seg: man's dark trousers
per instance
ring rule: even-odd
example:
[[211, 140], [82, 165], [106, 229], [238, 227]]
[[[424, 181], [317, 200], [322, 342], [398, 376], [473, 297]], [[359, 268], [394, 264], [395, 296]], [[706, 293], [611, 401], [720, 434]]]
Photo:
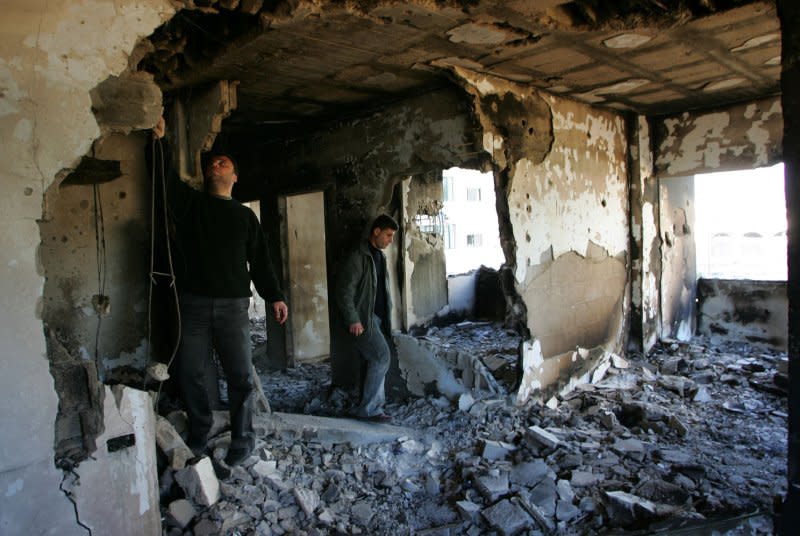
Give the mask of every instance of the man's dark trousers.
[[252, 374], [251, 347], [248, 308], [250, 298], [212, 298], [182, 293], [180, 300], [182, 335], [178, 353], [179, 367], [178, 374], [179, 384], [186, 407], [190, 427], [189, 446], [196, 449], [204, 447], [213, 421], [212, 410], [208, 393], [206, 376], [213, 365], [212, 347], [216, 350], [227, 380], [232, 439], [231, 448], [244, 447], [252, 449], [255, 443], [253, 424], [254, 398], [256, 390]]

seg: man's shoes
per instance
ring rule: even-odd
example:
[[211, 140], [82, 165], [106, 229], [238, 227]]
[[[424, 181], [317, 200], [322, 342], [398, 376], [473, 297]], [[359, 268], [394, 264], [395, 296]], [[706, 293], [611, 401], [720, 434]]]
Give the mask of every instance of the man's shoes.
[[245, 460], [250, 457], [253, 449], [249, 447], [233, 447], [229, 449], [227, 454], [224, 460], [226, 465], [232, 467], [241, 463]]
[[376, 415], [368, 416], [361, 416], [357, 417], [358, 419], [370, 422], [381, 423], [387, 423], [391, 422], [391, 416], [381, 413]]

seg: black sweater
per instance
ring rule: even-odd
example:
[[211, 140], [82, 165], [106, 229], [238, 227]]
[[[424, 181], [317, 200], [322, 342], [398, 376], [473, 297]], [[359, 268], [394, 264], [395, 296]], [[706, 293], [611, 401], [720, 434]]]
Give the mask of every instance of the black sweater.
[[[176, 256], [175, 269], [179, 291], [202, 296], [217, 298], [251, 297], [250, 284], [251, 278], [260, 296], [269, 302], [284, 301], [283, 295], [272, 265], [264, 232], [257, 218], [252, 210], [233, 199], [226, 199], [195, 190], [185, 183], [173, 172], [167, 172], [167, 197], [175, 233]], [[164, 162], [169, 163], [168, 150], [165, 143]]]

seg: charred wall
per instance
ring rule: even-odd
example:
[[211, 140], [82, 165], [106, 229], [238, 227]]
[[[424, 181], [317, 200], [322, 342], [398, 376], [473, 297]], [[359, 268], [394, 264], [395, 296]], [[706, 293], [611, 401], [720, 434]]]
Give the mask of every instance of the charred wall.
[[768, 345], [779, 351], [787, 351], [788, 309], [786, 291], [786, 282], [777, 281], [729, 280], [700, 278], [698, 282], [697, 297], [697, 332], [714, 339], [748, 342]]
[[[553, 360], [574, 350], [577, 345], [620, 351], [624, 339], [628, 307], [628, 151], [625, 122], [620, 114], [602, 110], [457, 68], [453, 72], [463, 80], [466, 88], [475, 98], [476, 112], [483, 127], [483, 148], [491, 156], [499, 179], [497, 183], [498, 210], [508, 278], [505, 291], [510, 303], [510, 311], [534, 340], [542, 360]], [[530, 365], [526, 380], [544, 388], [559, 384], [573, 366], [568, 358], [557, 367], [562, 373], [545, 375], [545, 364]]]
[[[461, 92], [454, 88], [430, 93], [392, 105], [370, 116], [337, 123], [288, 141], [271, 142], [259, 140], [250, 135], [231, 141], [238, 147], [243, 170], [269, 170], [257, 183], [249, 186], [262, 200], [262, 213], [266, 214], [280, 196], [299, 192], [321, 190], [325, 191], [325, 213], [330, 300], [334, 383], [345, 386], [352, 385], [355, 377], [343, 327], [337, 322], [336, 305], [332, 295], [337, 271], [337, 262], [347, 250], [366, 237], [367, 227], [378, 213], [385, 212], [401, 220], [402, 199], [401, 182], [410, 177], [422, 177], [449, 167], [471, 165], [476, 161], [475, 136], [467, 100]], [[395, 330], [403, 325], [400, 312], [411, 305], [403, 301], [404, 276], [401, 259], [415, 256], [413, 251], [397, 252], [398, 244], [405, 244], [401, 233], [394, 245], [387, 250], [393, 287], [394, 317], [392, 321]], [[416, 277], [423, 280], [430, 276], [429, 269], [424, 277], [421, 273]], [[447, 284], [443, 273], [441, 285]]]

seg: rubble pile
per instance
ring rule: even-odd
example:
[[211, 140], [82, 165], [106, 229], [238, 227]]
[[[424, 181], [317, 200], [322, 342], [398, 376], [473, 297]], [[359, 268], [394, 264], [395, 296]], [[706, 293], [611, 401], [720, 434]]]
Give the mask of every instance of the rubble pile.
[[[628, 355], [627, 368], [610, 368], [603, 382], [583, 386], [561, 397], [555, 410], [537, 403], [513, 406], [513, 397], [477, 392], [462, 395], [456, 400], [429, 397], [388, 405], [393, 425], [364, 424], [344, 418], [334, 420], [342, 429], [356, 424], [394, 433], [394, 439], [342, 444], [309, 429], [277, 430], [268, 423], [280, 413], [260, 417], [261, 433], [255, 454], [240, 466], [228, 468], [222, 463], [228, 434], [222, 431], [212, 443], [212, 457], [186, 461], [174, 434], [163, 433], [162, 496], [166, 535], [256, 534], [436, 534], [594, 534], [684, 526], [718, 517], [771, 512], [774, 498], [785, 494], [786, 443], [786, 402], [781, 385], [786, 356], [740, 346], [712, 347], [696, 342], [661, 344], [647, 356]], [[346, 393], [330, 389], [326, 365], [304, 365], [264, 377], [264, 387], [276, 412], [313, 409], [316, 415], [343, 415], [349, 402]], [[455, 331], [444, 337], [458, 345], [475, 334]], [[751, 524], [751, 534], [770, 533], [768, 524]], [[179, 415], [158, 423], [180, 427]], [[218, 500], [213, 502], [214, 482], [218, 478]], [[209, 462], [217, 473], [208, 475]]]

